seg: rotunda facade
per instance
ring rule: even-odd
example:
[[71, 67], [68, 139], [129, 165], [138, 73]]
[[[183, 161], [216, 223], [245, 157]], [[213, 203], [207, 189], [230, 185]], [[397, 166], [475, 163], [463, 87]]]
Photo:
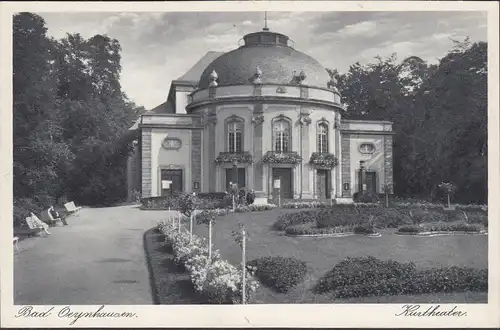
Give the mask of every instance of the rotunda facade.
[[[223, 54], [212, 52], [208, 53], [184, 76], [172, 82], [167, 102], [143, 115], [138, 124], [142, 137], [140, 155], [136, 161], [141, 170], [140, 180], [131, 180], [140, 185], [143, 196], [159, 196], [177, 191], [223, 192], [236, 183], [241, 188], [255, 190], [256, 203], [265, 203], [270, 200], [311, 199], [349, 201], [353, 193], [360, 190], [372, 190], [377, 194], [392, 181], [392, 123], [379, 121], [346, 121], [341, 118], [344, 108], [335, 83], [320, 63], [308, 55], [294, 49], [287, 35], [265, 30], [244, 35], [242, 46]], [[131, 170], [130, 177], [138, 176]]]

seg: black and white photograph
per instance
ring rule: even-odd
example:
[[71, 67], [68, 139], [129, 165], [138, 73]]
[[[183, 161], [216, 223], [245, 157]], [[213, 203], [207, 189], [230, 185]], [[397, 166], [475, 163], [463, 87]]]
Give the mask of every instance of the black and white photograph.
[[[215, 1], [164, 7], [159, 4], [104, 7], [105, 3], [81, 4], [73, 10], [26, 5], [2, 7], [2, 33], [9, 38], [1, 54], [10, 53], [2, 77], [13, 84], [4, 95], [12, 99], [2, 107], [2, 194], [3, 246], [2, 271], [2, 301], [10, 306], [1, 316], [11, 326], [45, 324], [68, 326], [133, 324], [170, 326], [182, 324], [172, 305], [213, 317], [204, 323], [185, 313], [182, 325], [288, 325], [301, 317], [314, 320], [315, 307], [322, 320], [312, 324], [332, 327], [352, 309], [350, 323], [372, 325], [377, 322], [355, 320], [372, 306], [380, 317], [402, 324], [477, 324], [499, 326], [500, 319], [488, 314], [499, 307], [498, 238], [498, 88], [498, 11], [498, 3], [466, 3], [446, 10], [436, 2], [382, 7], [335, 7], [333, 2], [296, 2], [297, 8], [268, 2], [236, 3]], [[238, 304], [238, 309], [209, 309]], [[246, 321], [229, 321], [244, 314]], [[263, 323], [264, 312], [272, 322]], [[145, 313], [159, 314], [148, 319]]]

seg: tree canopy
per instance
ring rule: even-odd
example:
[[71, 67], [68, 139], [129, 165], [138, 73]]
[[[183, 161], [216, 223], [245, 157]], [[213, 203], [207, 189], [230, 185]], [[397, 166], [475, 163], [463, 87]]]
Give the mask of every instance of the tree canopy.
[[457, 201], [483, 203], [487, 201], [487, 43], [483, 42], [471, 43], [468, 38], [463, 41], [454, 41], [455, 45], [436, 65], [430, 65], [421, 59], [414, 56], [403, 59], [399, 64], [395, 53], [387, 58], [376, 57], [374, 63], [363, 65], [355, 62], [346, 74], [340, 74], [335, 70], [327, 70], [338, 82], [338, 87], [347, 108], [344, 118], [363, 119], [381, 119], [393, 121], [396, 135], [394, 141], [394, 174], [396, 195], [439, 198], [437, 186], [444, 181], [456, 182], [457, 188], [456, 195]]
[[23, 205], [27, 205], [33, 209], [44, 207], [54, 203], [56, 199], [64, 196], [79, 203], [90, 205], [114, 203], [126, 196], [126, 157], [136, 136], [127, 130], [144, 108], [136, 106], [122, 91], [120, 84], [120, 42], [107, 36], [97, 35], [87, 39], [78, 34], [68, 34], [60, 40], [49, 39], [43, 18], [33, 13], [21, 13], [14, 16], [13, 27], [13, 108], [14, 181], [15, 215], [23, 217]]

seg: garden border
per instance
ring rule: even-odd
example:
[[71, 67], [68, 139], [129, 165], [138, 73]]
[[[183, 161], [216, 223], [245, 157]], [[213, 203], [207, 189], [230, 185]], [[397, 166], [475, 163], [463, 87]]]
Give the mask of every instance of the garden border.
[[348, 232], [346, 233], [323, 234], [286, 234], [286, 233], [283, 235], [290, 237], [336, 237], [334, 238], [342, 237], [355, 236], [355, 235], [372, 237], [373, 238], [381, 237], [382, 235], [381, 233], [367, 234], [359, 234], [352, 232]]
[[416, 232], [399, 232], [398, 231], [394, 232], [395, 235], [410, 236], [425, 237], [446, 236], [452, 236], [473, 235], [478, 235], [476, 236], [482, 235], [487, 236], [489, 232], [483, 231], [476, 232], [456, 231], [448, 231], [420, 232], [414, 233]]

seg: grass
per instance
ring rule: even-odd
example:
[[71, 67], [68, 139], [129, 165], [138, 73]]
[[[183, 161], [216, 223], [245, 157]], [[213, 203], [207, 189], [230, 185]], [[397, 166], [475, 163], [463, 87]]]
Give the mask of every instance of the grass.
[[[487, 302], [487, 293], [465, 293], [434, 295], [382, 297], [334, 300], [330, 295], [319, 295], [311, 293], [311, 289], [321, 277], [337, 263], [349, 256], [353, 257], [370, 255], [383, 260], [391, 259], [402, 262], [412, 261], [420, 268], [452, 266], [465, 266], [477, 268], [487, 268], [487, 236], [453, 236], [431, 237], [413, 237], [394, 235], [395, 229], [381, 230], [383, 237], [375, 238], [363, 236], [354, 236], [338, 238], [297, 238], [284, 236], [283, 232], [271, 230], [271, 226], [279, 215], [285, 212], [298, 212], [298, 210], [280, 210], [231, 214], [218, 218], [213, 230], [213, 240], [214, 248], [220, 250], [222, 257], [235, 265], [241, 263], [241, 249], [232, 239], [231, 232], [238, 229], [240, 223], [245, 224], [249, 235], [247, 246], [247, 260], [268, 256], [291, 256], [307, 262], [308, 270], [305, 281], [287, 294], [278, 294], [262, 286], [257, 293], [257, 303], [310, 303], [377, 302], [394, 303], [403, 301], [426, 303], [430, 301], [451, 302]], [[194, 234], [207, 237], [208, 229], [205, 225], [195, 225]]]

